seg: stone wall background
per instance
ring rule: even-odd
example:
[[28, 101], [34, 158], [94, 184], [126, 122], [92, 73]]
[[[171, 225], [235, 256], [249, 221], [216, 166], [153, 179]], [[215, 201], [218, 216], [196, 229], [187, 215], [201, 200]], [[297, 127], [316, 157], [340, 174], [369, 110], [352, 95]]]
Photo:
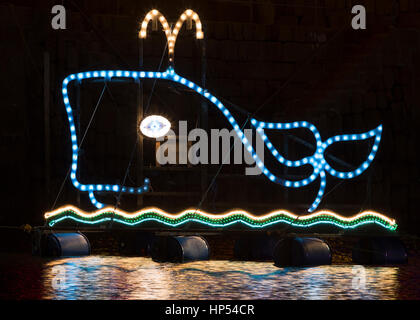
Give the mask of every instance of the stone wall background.
[[[346, 1], [342, 0], [258, 1], [188, 1], [171, 2], [155, 1], [65, 1], [67, 12], [67, 31], [53, 31], [50, 26], [52, 1], [17, 1], [0, 5], [0, 36], [2, 71], [0, 96], [2, 105], [1, 128], [1, 146], [3, 181], [1, 224], [43, 223], [42, 214], [51, 207], [70, 162], [68, 125], [60, 95], [62, 79], [68, 74], [91, 69], [138, 68], [138, 24], [154, 4], [170, 21], [174, 21], [187, 5], [199, 13], [205, 29], [207, 61], [207, 88], [217, 95], [251, 112], [266, 102], [258, 118], [279, 121], [307, 120], [317, 125], [324, 138], [335, 134], [368, 131], [383, 122], [384, 131], [379, 153], [369, 170], [359, 178], [341, 184], [330, 177], [327, 182], [327, 191], [334, 189], [322, 203], [323, 207], [350, 214], [366, 209], [374, 209], [397, 219], [402, 231], [418, 234], [419, 219], [416, 208], [420, 197], [419, 162], [417, 158], [420, 90], [420, 2], [413, 0], [386, 0]], [[217, 192], [211, 195], [219, 204], [206, 203], [208, 209], [226, 210], [233, 206], [245, 208], [261, 213], [273, 208], [287, 208], [300, 212], [312, 202], [316, 192], [316, 185], [299, 191], [274, 187], [263, 178], [244, 178], [228, 176], [233, 169], [226, 168], [225, 175], [217, 179]], [[128, 138], [135, 132], [125, 125], [136, 114], [130, 108], [136, 95], [132, 88], [113, 89], [118, 106], [98, 116], [92, 139], [84, 147], [94, 149], [96, 154], [86, 166], [86, 173], [101, 157], [109, 161], [98, 165], [104, 167], [97, 172], [119, 177], [128, 160], [128, 154], [120, 155], [118, 148], [131, 149], [132, 141]], [[50, 194], [46, 191], [44, 170], [43, 59], [46, 50], [51, 58], [51, 175]], [[200, 80], [200, 52], [198, 44], [187, 31], [179, 36], [176, 47], [176, 67], [179, 73], [190, 79]], [[144, 43], [144, 69], [156, 69], [164, 47], [163, 33], [152, 33]], [[159, 173], [161, 188], [174, 189], [174, 184], [189, 191], [200, 188], [194, 184], [194, 174]], [[365, 4], [368, 14], [368, 29], [364, 31], [349, 30], [352, 4]], [[145, 204], [164, 204], [169, 211], [196, 205], [200, 197], [192, 196], [173, 200], [162, 197], [145, 200]], [[75, 189], [67, 182], [57, 205], [77, 201]], [[361, 150], [353, 147], [342, 154], [347, 162], [357, 164]], [[86, 105], [95, 105], [100, 86], [82, 98]], [[178, 116], [187, 118], [197, 101], [193, 100]], [[218, 124], [218, 115], [209, 110], [209, 122]], [[172, 99], [170, 93], [162, 93], [163, 99]], [[266, 99], [282, 88], [270, 101]], [[82, 195], [82, 204], [88, 204]]]

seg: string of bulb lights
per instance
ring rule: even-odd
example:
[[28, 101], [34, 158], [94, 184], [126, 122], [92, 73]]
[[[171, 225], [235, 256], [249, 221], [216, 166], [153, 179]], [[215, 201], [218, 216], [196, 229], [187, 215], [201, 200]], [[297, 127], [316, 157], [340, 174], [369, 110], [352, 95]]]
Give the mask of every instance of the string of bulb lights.
[[322, 210], [308, 215], [298, 216], [286, 210], [279, 210], [273, 211], [265, 215], [257, 216], [250, 213], [244, 210], [232, 210], [228, 212], [220, 214], [213, 214], [200, 210], [194, 208], [185, 210], [177, 214], [170, 214], [156, 207], [146, 208], [136, 212], [130, 213], [117, 209], [109, 207], [98, 210], [94, 212], [88, 213], [73, 206], [65, 206], [45, 214], [45, 218], [50, 226], [67, 219], [71, 219], [77, 221], [90, 224], [97, 224], [104, 221], [113, 220], [126, 225], [137, 225], [149, 221], [155, 221], [172, 227], [176, 227], [188, 222], [193, 221], [213, 227], [225, 227], [237, 223], [241, 223], [253, 228], [260, 228], [279, 223], [284, 223], [299, 227], [310, 227], [322, 223], [332, 224], [341, 228], [353, 228], [367, 224], [377, 224], [389, 230], [394, 230], [398, 227], [395, 221], [379, 213], [372, 211], [365, 211], [352, 217], [345, 217], [329, 210]]

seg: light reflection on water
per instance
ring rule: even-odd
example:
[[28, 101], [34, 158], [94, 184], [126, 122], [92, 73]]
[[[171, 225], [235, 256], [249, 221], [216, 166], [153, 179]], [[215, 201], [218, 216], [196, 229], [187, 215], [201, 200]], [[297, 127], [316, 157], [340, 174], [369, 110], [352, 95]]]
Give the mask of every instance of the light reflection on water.
[[366, 282], [365, 289], [352, 289], [352, 282], [355, 276], [352, 265], [338, 265], [307, 268], [277, 268], [270, 262], [207, 261], [193, 262], [181, 264], [169, 263], [157, 263], [148, 258], [132, 257], [89, 256], [80, 258], [67, 258], [50, 261], [45, 265], [43, 277], [44, 298], [51, 299], [396, 299], [398, 290], [398, 267], [366, 267]]

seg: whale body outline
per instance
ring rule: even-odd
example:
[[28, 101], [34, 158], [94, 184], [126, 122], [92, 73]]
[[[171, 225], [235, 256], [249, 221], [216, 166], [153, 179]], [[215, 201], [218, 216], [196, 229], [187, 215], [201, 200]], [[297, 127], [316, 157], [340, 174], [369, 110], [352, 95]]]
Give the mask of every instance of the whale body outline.
[[[220, 110], [232, 127], [246, 149], [251, 155], [262, 172], [269, 180], [284, 187], [297, 188], [305, 186], [320, 178], [320, 184], [316, 198], [308, 209], [309, 213], [314, 211], [320, 203], [325, 191], [326, 183], [326, 173], [340, 179], [351, 179], [362, 174], [370, 165], [376, 156], [381, 139], [382, 129], [382, 124], [372, 130], [358, 134], [346, 134], [333, 136], [323, 141], [316, 126], [306, 121], [298, 121], [286, 123], [261, 122], [251, 117], [251, 123], [263, 140], [265, 145], [276, 159], [283, 165], [290, 167], [299, 167], [305, 165], [312, 165], [313, 173], [307, 178], [297, 181], [282, 179], [272, 173], [263, 163], [231, 113], [216, 96], [212, 95], [208, 90], [202, 88], [193, 82], [177, 74], [171, 65], [165, 72], [117, 70], [98, 70], [75, 73], [68, 76], [63, 80], [62, 90], [63, 100], [68, 117], [72, 146], [72, 160], [70, 177], [74, 187], [80, 191], [88, 193], [90, 201], [99, 209], [105, 206], [96, 199], [94, 192], [117, 192], [133, 194], [140, 194], [150, 190], [150, 180], [145, 177], [143, 187], [128, 187], [117, 184], [81, 184], [76, 177], [79, 147], [77, 143], [77, 136], [74, 121], [73, 113], [68, 94], [68, 84], [73, 81], [97, 78], [102, 78], [106, 81], [110, 81], [114, 78], [121, 78], [126, 80], [159, 79], [173, 81], [193, 90], [208, 100]], [[317, 145], [315, 151], [312, 155], [293, 161], [285, 159], [272, 144], [262, 129], [287, 130], [305, 128], [312, 132], [316, 140]], [[333, 169], [324, 156], [325, 150], [334, 143], [365, 140], [375, 137], [374, 143], [366, 161], [352, 171], [344, 172]]]

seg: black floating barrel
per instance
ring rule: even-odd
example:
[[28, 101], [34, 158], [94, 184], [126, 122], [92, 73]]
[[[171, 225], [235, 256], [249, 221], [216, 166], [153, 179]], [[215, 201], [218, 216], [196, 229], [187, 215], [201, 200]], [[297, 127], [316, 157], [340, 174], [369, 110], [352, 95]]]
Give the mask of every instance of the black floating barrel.
[[80, 233], [51, 233], [47, 235], [46, 248], [46, 256], [80, 256], [89, 255], [91, 250], [89, 241], [84, 234]]
[[360, 264], [372, 265], [395, 264], [407, 263], [407, 252], [405, 246], [399, 238], [395, 237], [370, 237], [368, 238], [361, 238], [353, 249], [352, 256], [354, 262]]
[[154, 261], [165, 262], [182, 262], [200, 260], [209, 260], [209, 247], [207, 241], [203, 237], [197, 236], [160, 236], [155, 238], [155, 240], [152, 245], [151, 256]]
[[331, 264], [331, 251], [327, 243], [317, 238], [308, 238], [295, 237], [291, 238], [286, 238], [279, 240], [274, 250], [274, 264], [279, 267], [296, 266], [307, 266], [326, 265]]

